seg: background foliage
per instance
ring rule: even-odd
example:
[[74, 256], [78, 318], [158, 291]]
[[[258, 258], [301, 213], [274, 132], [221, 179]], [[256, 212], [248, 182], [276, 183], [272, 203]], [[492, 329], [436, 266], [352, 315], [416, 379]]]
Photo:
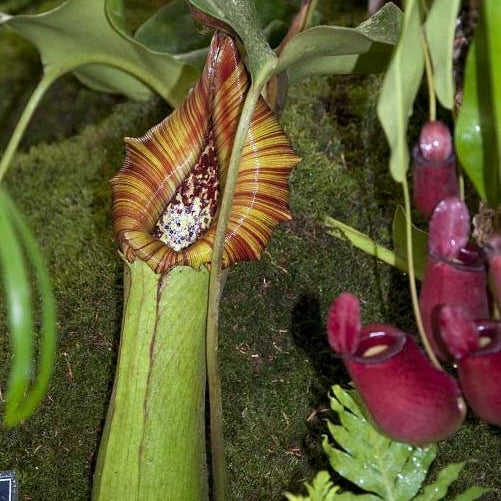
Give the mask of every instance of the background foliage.
[[[340, 362], [328, 353], [324, 331], [324, 315], [332, 298], [346, 288], [359, 295], [366, 304], [364, 315], [367, 320], [387, 320], [408, 328], [411, 323], [406, 282], [399, 273], [327, 235], [321, 221], [326, 214], [347, 222], [389, 246], [392, 215], [400, 194], [387, 173], [387, 145], [374, 113], [380, 77], [321, 77], [293, 85], [283, 117], [284, 126], [303, 161], [291, 178], [293, 221], [280, 227], [261, 263], [241, 264], [230, 271], [224, 295], [221, 328], [225, 425], [232, 500], [280, 500], [283, 490], [298, 492], [303, 481], [312, 479], [315, 470], [329, 468], [320, 446], [320, 434], [325, 432], [327, 392], [333, 383], [346, 383], [348, 379]], [[7, 179], [8, 189], [26, 216], [48, 259], [58, 304], [60, 337], [55, 375], [44, 403], [33, 419], [15, 430], [0, 430], [0, 470], [15, 468], [19, 472], [22, 500], [86, 500], [89, 496], [92, 467], [111, 387], [121, 316], [121, 267], [112, 238], [109, 181], [123, 160], [122, 135], [139, 135], [162, 118], [169, 109], [155, 97], [142, 105], [92, 92], [68, 76], [55, 85], [43, 101]], [[499, 488], [499, 459], [492, 455], [501, 449], [500, 432], [471, 417], [455, 438], [441, 445], [437, 466], [473, 458], [455, 487], [460, 492], [473, 483]], [[0, 29], [0, 53], [4, 62], [0, 70], [0, 148], [4, 146], [16, 115], [42, 71], [35, 50], [15, 36]], [[364, 3], [352, 0], [344, 2], [319, 2], [327, 21], [354, 26], [364, 19]], [[129, 1], [129, 19], [136, 26], [164, 2]], [[58, 1], [0, 1], [0, 9], [46, 9], [57, 5]], [[4, 389], [9, 357], [6, 335], [0, 336], [0, 389]], [[411, 136], [415, 134], [425, 114], [418, 111], [411, 124]]]

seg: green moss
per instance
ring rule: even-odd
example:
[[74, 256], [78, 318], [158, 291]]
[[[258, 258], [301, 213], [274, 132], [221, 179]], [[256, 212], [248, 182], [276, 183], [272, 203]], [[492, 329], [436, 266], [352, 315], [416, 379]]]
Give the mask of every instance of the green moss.
[[[349, 290], [362, 297], [365, 321], [388, 321], [411, 330], [413, 326], [405, 277], [341, 241], [327, 235], [321, 221], [326, 214], [336, 217], [388, 244], [393, 211], [401, 199], [400, 191], [387, 174], [387, 148], [374, 111], [381, 77], [316, 78], [292, 87], [282, 123], [303, 160], [291, 176], [291, 206], [295, 219], [280, 226], [259, 263], [241, 263], [230, 270], [223, 297], [220, 334], [225, 426], [232, 500], [261, 501], [279, 500], [284, 490], [299, 491], [303, 481], [312, 479], [316, 470], [329, 467], [320, 447], [320, 435], [325, 432], [326, 394], [332, 384], [349, 382], [341, 363], [330, 354], [325, 341], [324, 320], [330, 301], [343, 290]], [[20, 428], [0, 431], [0, 470], [16, 469], [20, 474], [21, 500], [88, 500], [92, 470], [112, 382], [121, 317], [122, 267], [112, 240], [109, 180], [123, 160], [122, 135], [140, 135], [168, 111], [157, 99], [145, 104], [124, 103], [86, 90], [68, 77], [48, 96], [38, 118], [30, 129], [24, 146], [32, 148], [18, 155], [7, 179], [8, 188], [36, 234], [49, 263], [58, 302], [60, 337], [56, 367], [48, 395], [37, 414]], [[471, 417], [454, 439], [442, 444], [437, 466], [467, 458], [472, 460], [458, 483], [458, 489], [475, 483], [499, 488], [500, 432]], [[0, 32], [0, 44], [12, 71], [0, 70], [1, 122], [6, 139], [14, 115], [40, 67], [31, 48]], [[0, 385], [4, 391], [9, 359], [6, 330], [0, 334]], [[342, 20], [354, 14], [343, 6]], [[361, 8], [353, 16], [361, 18]]]

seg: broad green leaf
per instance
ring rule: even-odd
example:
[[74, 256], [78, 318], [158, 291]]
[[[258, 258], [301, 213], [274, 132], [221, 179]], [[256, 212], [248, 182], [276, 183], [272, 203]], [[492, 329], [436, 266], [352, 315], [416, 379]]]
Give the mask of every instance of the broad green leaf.
[[386, 263], [396, 267], [402, 271], [407, 271], [407, 264], [406, 260], [399, 256], [394, 252], [378, 244], [367, 235], [338, 220], [328, 217], [324, 219], [326, 226], [330, 229], [329, 234], [337, 238], [346, 239], [354, 246], [375, 257]]
[[[30, 369], [28, 377], [35, 380], [33, 385], [27, 395], [20, 394], [20, 399], [8, 399], [11, 391], [9, 386], [6, 410], [5, 423], [9, 426], [15, 425], [31, 416], [46, 392], [55, 361], [57, 335], [56, 312], [55, 300], [47, 268], [38, 245], [29, 228], [15, 206], [6, 193], [2, 193], [2, 205], [13, 224], [19, 236], [24, 249], [23, 255], [27, 258], [36, 278], [36, 282], [38, 285], [41, 304], [41, 316], [40, 339], [38, 373], [35, 379], [33, 367]], [[14, 373], [20, 357], [16, 350], [16, 345], [14, 345]], [[23, 338], [22, 342], [28, 346], [34, 332], [30, 332], [28, 337]], [[24, 314], [29, 315], [29, 309]], [[29, 360], [30, 366], [33, 361]]]
[[332, 26], [318, 26], [304, 31], [292, 38], [285, 48], [279, 59], [278, 71], [287, 70], [291, 82], [313, 75], [379, 72], [387, 66], [394, 44], [397, 42], [402, 22], [402, 13], [393, 3], [389, 3], [365, 22], [355, 28], [351, 28]]
[[453, 48], [458, 11], [462, 0], [435, 0], [432, 5], [427, 17], [425, 25], [425, 31], [433, 65], [434, 79], [434, 84], [437, 97], [443, 106], [449, 109], [453, 109], [455, 90], [453, 72]]
[[378, 116], [386, 135], [391, 150], [389, 165], [391, 174], [395, 181], [402, 183], [405, 179], [409, 164], [409, 154], [407, 142], [407, 127], [413, 104], [421, 82], [424, 67], [423, 38], [419, 5], [419, 0], [408, 0], [406, 4], [402, 32], [384, 79], [377, 108]]
[[466, 462], [462, 462], [460, 463], [455, 463], [448, 465], [441, 470], [436, 481], [426, 486], [422, 494], [416, 497], [414, 501], [437, 501], [444, 498], [447, 493], [449, 487], [458, 477]]
[[[166, 52], [187, 63], [199, 69], [203, 67], [207, 54], [208, 46], [212, 35], [206, 31], [202, 33], [195, 23], [185, 0], [175, 0], [163, 6], [140, 26], [134, 35], [135, 39], [152, 50]], [[264, 28], [266, 39], [270, 41], [272, 46], [278, 45], [287, 31], [287, 24], [296, 12], [289, 3], [284, 0], [260, 0], [255, 3], [260, 23]]]
[[162, 7], [139, 27], [134, 36], [135, 39], [152, 50], [169, 53], [186, 62], [193, 65], [199, 69], [203, 67], [211, 37], [210, 33], [200, 33], [196, 26], [190, 11], [184, 0], [175, 0]]
[[[398, 205], [395, 212], [392, 227], [394, 252], [398, 258], [407, 263], [407, 249], [405, 212], [402, 206]], [[416, 277], [421, 281], [423, 277], [427, 258], [427, 243], [428, 237], [427, 233], [413, 225], [412, 228], [412, 235], [414, 266]]]
[[501, 3], [495, 0], [485, 0], [481, 4], [479, 20], [474, 41], [469, 50], [466, 64], [463, 102], [461, 107], [455, 132], [455, 139], [458, 156], [465, 171], [470, 178], [481, 198], [495, 208], [501, 201], [501, 92], [501, 61], [499, 57], [501, 50], [501, 32], [499, 28], [501, 21]]
[[397, 499], [401, 501], [411, 500], [417, 493], [423, 482], [429, 467], [436, 455], [436, 446], [422, 448], [416, 447], [393, 441], [375, 429], [371, 423], [364, 418], [361, 409], [354, 413], [351, 409], [357, 402], [352, 398], [339, 397], [344, 391], [337, 385], [332, 388], [334, 394], [331, 398], [331, 406], [338, 414], [342, 426], [330, 424], [329, 429], [333, 437], [342, 449], [332, 446], [325, 437], [323, 447], [329, 458], [332, 467], [340, 474], [358, 486], [366, 491], [372, 492], [383, 499]]
[[480, 498], [491, 489], [484, 488], [479, 486], [472, 486], [462, 493], [454, 497], [454, 501], [474, 501]]
[[45, 73], [59, 76], [67, 72], [77, 70], [76, 74], [83, 80], [102, 90], [122, 93], [134, 99], [143, 100], [149, 98], [152, 88], [174, 107], [184, 99], [187, 91], [197, 78], [198, 72], [193, 68], [167, 54], [152, 51], [138, 42], [116, 31], [106, 17], [104, 0], [70, 0], [60, 6], [44, 14], [15, 16], [1, 21], [37, 46], [41, 56]]
[[268, 43], [261, 27], [254, 2], [247, 0], [188, 0], [192, 5], [207, 14], [221, 21], [226, 24], [237, 33], [242, 40], [248, 56], [248, 62], [253, 81], [260, 85], [264, 84], [275, 68], [277, 59], [274, 53]]

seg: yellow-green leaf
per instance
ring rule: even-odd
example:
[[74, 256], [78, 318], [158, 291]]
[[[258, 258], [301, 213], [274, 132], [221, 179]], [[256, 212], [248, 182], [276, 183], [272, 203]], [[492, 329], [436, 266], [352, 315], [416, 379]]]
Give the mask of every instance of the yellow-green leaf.
[[455, 131], [455, 141], [459, 159], [463, 167], [482, 199], [487, 201], [494, 208], [501, 202], [501, 91], [501, 61], [499, 57], [501, 50], [501, 32], [499, 28], [501, 21], [501, 3], [496, 0], [484, 0], [481, 4], [479, 21], [475, 34], [475, 39], [468, 52], [465, 73], [464, 96]]
[[304, 31], [293, 37], [285, 46], [279, 60], [278, 71], [287, 70], [291, 82], [316, 74], [333, 74], [375, 72], [382, 71], [387, 65], [393, 48], [398, 39], [402, 21], [401, 11], [394, 4], [390, 3], [356, 28], [351, 28], [335, 26], [317, 26]]
[[418, 0], [408, 0], [405, 7], [403, 26], [401, 36], [393, 54], [389, 67], [386, 73], [381, 91], [377, 108], [378, 116], [386, 135], [390, 148], [390, 157], [389, 166], [392, 177], [398, 182], [404, 182], [409, 165], [409, 152], [407, 142], [407, 126], [415, 98], [421, 82], [424, 67], [423, 40], [420, 9]]
[[436, 95], [443, 106], [449, 109], [453, 109], [455, 89], [453, 73], [453, 49], [456, 26], [457, 16], [461, 0], [435, 0], [432, 5], [427, 17], [425, 25], [425, 31], [433, 65], [433, 76]]

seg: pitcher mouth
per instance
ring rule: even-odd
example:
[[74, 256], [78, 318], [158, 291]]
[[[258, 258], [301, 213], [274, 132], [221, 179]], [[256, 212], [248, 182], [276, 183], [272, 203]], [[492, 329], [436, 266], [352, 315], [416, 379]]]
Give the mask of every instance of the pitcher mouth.
[[364, 364], [377, 364], [386, 361], [401, 352], [406, 342], [406, 334], [399, 330], [383, 324], [370, 324], [363, 327], [359, 344], [356, 351], [353, 355], [343, 357], [347, 360], [351, 360]]
[[460, 249], [456, 257], [452, 260], [444, 258], [429, 250], [428, 255], [433, 261], [442, 262], [447, 264], [462, 271], [471, 272], [485, 272], [485, 261], [484, 256], [481, 250], [478, 246], [471, 244], [467, 244], [466, 246]]

